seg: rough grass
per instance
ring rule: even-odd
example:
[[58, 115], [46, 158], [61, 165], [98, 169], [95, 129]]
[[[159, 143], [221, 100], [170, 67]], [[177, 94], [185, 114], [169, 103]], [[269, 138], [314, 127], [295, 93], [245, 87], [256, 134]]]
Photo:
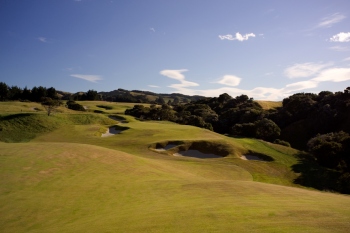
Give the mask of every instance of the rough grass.
[[[301, 188], [293, 182], [303, 176], [292, 169], [300, 163], [299, 151], [286, 147], [252, 139], [226, 137], [204, 129], [167, 122], [151, 121], [140, 122], [129, 116], [117, 116], [118, 108], [114, 106], [107, 114], [65, 112], [48, 117], [44, 113], [8, 113], [1, 116], [0, 123], [2, 128], [0, 140], [6, 138], [20, 138], [28, 143], [0, 143], [0, 232], [350, 232], [350, 196], [335, 194]], [[179, 142], [190, 148], [212, 151], [215, 146], [230, 153], [225, 157], [217, 159], [200, 159], [185, 157], [177, 157], [149, 150], [150, 147], [169, 142]], [[99, 131], [120, 123], [107, 116], [116, 116], [128, 122], [118, 126], [129, 128], [120, 134], [104, 138], [100, 137]], [[271, 157], [272, 161], [246, 161], [239, 158], [242, 154], [256, 153]], [[104, 105], [109, 103], [83, 102], [90, 106]]]

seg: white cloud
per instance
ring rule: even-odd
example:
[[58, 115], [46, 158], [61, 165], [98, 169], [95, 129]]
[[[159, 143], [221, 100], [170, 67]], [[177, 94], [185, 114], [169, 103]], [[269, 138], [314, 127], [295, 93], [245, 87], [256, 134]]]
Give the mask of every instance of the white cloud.
[[94, 83], [100, 80], [102, 80], [101, 76], [97, 75], [90, 75], [76, 74], [72, 74], [69, 76], [73, 77], [83, 79], [87, 81], [94, 82]]
[[350, 57], [343, 59], [343, 61], [350, 61]]
[[287, 77], [292, 79], [295, 78], [302, 78], [309, 77], [317, 73], [324, 68], [333, 64], [329, 63], [325, 64], [317, 63], [303, 63], [301, 64], [296, 64], [292, 66], [285, 69], [284, 73]]
[[317, 81], [309, 80], [307, 81], [303, 81], [290, 84], [289, 84], [285, 86], [287, 87], [283, 88], [283, 92], [288, 93], [294, 92], [296, 91], [300, 91], [302, 90], [314, 88], [318, 86], [318, 82]]
[[322, 19], [322, 20], [318, 25], [318, 27], [330, 27], [334, 24], [340, 22], [347, 17], [343, 15], [338, 13], [334, 13], [336, 14], [333, 14]]
[[151, 31], [155, 32], [155, 29], [154, 28], [150, 28]]
[[329, 82], [337, 82], [350, 81], [350, 68], [331, 68], [323, 71], [315, 78], [311, 79], [314, 81], [321, 82], [331, 81]]
[[241, 78], [238, 77], [233, 75], [227, 75], [223, 76], [221, 80], [217, 82], [220, 84], [231, 86], [238, 86], [240, 84]]
[[47, 38], [43, 37], [38, 37], [37, 39], [42, 42], [45, 43], [47, 43]]
[[159, 86], [153, 85], [148, 85], [149, 87], [154, 88], [159, 88]]
[[342, 32], [340, 33], [339, 33], [335, 35], [331, 38], [330, 37], [330, 41], [335, 42], [350, 42], [350, 32], [344, 33], [346, 32]]
[[231, 36], [230, 34], [226, 35], [219, 35], [219, 37], [221, 40], [225, 40], [225, 39], [229, 40], [233, 40], [244, 41], [249, 39], [249, 37], [255, 37], [255, 34], [253, 33], [248, 33], [250, 34], [241, 35], [238, 31], [233, 38], [232, 34]]
[[188, 81], [185, 80], [185, 76], [181, 73], [188, 71], [187, 69], [183, 69], [179, 70], [164, 70], [159, 73], [162, 75], [180, 81], [180, 84], [173, 84], [168, 87], [174, 88], [179, 90], [183, 90], [187, 87], [200, 86], [197, 83]]
[[181, 80], [185, 80], [185, 76], [181, 74], [184, 72], [189, 71], [186, 69], [182, 69], [180, 70], [166, 70], [160, 71], [160, 74], [167, 77], [181, 81]]

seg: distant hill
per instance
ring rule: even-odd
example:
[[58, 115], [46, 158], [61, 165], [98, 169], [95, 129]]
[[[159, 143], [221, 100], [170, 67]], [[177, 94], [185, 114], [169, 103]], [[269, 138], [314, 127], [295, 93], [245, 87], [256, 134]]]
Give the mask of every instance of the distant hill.
[[[197, 95], [193, 96], [186, 95], [177, 93], [166, 94], [150, 92], [151, 91], [131, 90], [131, 91], [119, 88], [119, 89], [108, 92], [99, 92], [98, 94], [102, 100], [110, 101], [115, 102], [122, 102], [145, 103], [155, 104], [170, 103], [188, 103], [192, 101], [197, 101], [197, 100], [206, 98], [207, 97]], [[78, 95], [76, 92], [75, 96]]]

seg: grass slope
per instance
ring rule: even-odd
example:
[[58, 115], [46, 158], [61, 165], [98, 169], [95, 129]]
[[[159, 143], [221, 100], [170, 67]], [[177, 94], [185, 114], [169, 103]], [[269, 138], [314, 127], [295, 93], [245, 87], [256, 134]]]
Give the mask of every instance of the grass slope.
[[[109, 118], [111, 114], [115, 115], [120, 111], [119, 107], [105, 107], [110, 103], [102, 102], [84, 102], [90, 109], [99, 107], [108, 114], [82, 113], [62, 110], [62, 112], [49, 117], [43, 113], [4, 113], [0, 119], [0, 141], [25, 141], [26, 143], [0, 143], [0, 232], [348, 232], [350, 228], [350, 196], [308, 190], [293, 183], [302, 176], [292, 170], [300, 161], [297, 156], [300, 152], [294, 149], [257, 140], [241, 138], [231, 138], [196, 127], [156, 121], [140, 122], [128, 116], [121, 116], [129, 123], [123, 124]], [[230, 150], [228, 157], [217, 159], [201, 159], [171, 156], [165, 152], [156, 152], [149, 149], [153, 144], [180, 141], [187, 145], [199, 141]], [[100, 137], [102, 131], [115, 124], [126, 129], [121, 134], [104, 138]], [[242, 154], [259, 154], [269, 157], [272, 161], [246, 161], [239, 158]]]
[[0, 198], [0, 220], [1, 232], [302, 232], [348, 232], [350, 217], [350, 198], [346, 196], [283, 186], [252, 182], [250, 176], [244, 170], [234, 166], [230, 169], [202, 169], [206, 166], [189, 162], [176, 163], [176, 166], [155, 159], [138, 157], [122, 152], [97, 146], [66, 143], [23, 143], [14, 145], [1, 143]]

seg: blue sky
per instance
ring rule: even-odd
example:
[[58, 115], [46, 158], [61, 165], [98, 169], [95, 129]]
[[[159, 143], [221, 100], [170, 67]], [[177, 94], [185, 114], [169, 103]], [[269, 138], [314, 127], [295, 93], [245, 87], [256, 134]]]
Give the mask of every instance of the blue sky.
[[0, 0], [0, 81], [21, 87], [46, 86], [69, 92], [86, 91], [90, 89], [101, 91], [110, 91], [120, 88], [131, 90], [146, 90], [158, 93], [181, 93], [191, 95], [218, 96], [225, 92], [234, 97], [243, 94], [261, 100], [279, 100], [298, 92], [342, 91], [350, 85], [350, 1], [346, 0], [174, 0], [6, 0]]

